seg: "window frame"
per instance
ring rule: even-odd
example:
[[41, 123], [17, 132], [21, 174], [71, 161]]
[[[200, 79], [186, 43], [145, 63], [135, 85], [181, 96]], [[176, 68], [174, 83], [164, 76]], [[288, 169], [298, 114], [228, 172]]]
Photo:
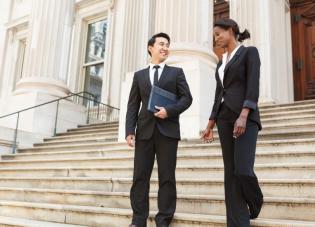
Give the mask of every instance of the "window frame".
[[82, 44], [83, 48], [82, 55], [83, 60], [81, 66], [81, 74], [80, 85], [81, 91], [86, 91], [85, 86], [86, 86], [87, 68], [92, 66], [101, 65], [102, 63], [103, 69], [103, 75], [101, 75], [102, 84], [101, 89], [101, 96], [99, 101], [103, 100], [102, 99], [103, 93], [103, 88], [105, 80], [106, 74], [105, 70], [106, 64], [106, 57], [107, 53], [106, 42], [108, 33], [106, 32], [105, 42], [104, 59], [86, 63], [87, 45], [89, 29], [89, 25], [95, 23], [105, 20], [107, 24], [108, 23], [108, 19], [106, 15], [98, 17], [85, 21], [84, 30], [84, 41]]

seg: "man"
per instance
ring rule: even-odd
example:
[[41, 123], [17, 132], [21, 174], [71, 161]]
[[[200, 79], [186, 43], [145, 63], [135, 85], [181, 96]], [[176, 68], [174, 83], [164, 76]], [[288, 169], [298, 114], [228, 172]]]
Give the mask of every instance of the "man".
[[[151, 57], [151, 61], [150, 66], [135, 73], [130, 93], [126, 117], [126, 138], [127, 144], [131, 147], [135, 146], [134, 169], [133, 183], [131, 189], [130, 196], [133, 213], [132, 224], [128, 227], [146, 227], [147, 219], [149, 215], [149, 197], [150, 179], [156, 154], [158, 168], [159, 187], [158, 196], [158, 212], [155, 217], [156, 227], [165, 227], [169, 226], [174, 214], [176, 207], [176, 186], [175, 173], [178, 141], [180, 138], [179, 115], [191, 105], [192, 101], [192, 97], [182, 69], [174, 67], [168, 66], [165, 63], [169, 53], [170, 37], [164, 33], [160, 33], [153, 36], [148, 42], [148, 52]], [[177, 100], [176, 104], [166, 106], [162, 107], [156, 106], [157, 112], [155, 113], [148, 111], [147, 108], [152, 84], [177, 95]], [[140, 103], [142, 108], [139, 113]]]

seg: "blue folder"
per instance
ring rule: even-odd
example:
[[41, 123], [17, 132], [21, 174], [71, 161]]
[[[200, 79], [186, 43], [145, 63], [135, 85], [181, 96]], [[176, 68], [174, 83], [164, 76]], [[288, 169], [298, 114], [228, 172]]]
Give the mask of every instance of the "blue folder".
[[158, 87], [153, 85], [151, 91], [150, 95], [147, 109], [152, 112], [158, 112], [158, 110], [154, 106], [165, 107], [172, 104], [176, 104], [177, 100], [177, 96], [174, 94], [170, 92]]

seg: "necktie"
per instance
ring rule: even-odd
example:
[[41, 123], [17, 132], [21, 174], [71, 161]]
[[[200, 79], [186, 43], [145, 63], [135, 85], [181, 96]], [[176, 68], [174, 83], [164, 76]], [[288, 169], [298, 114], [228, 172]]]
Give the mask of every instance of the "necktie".
[[154, 70], [155, 68], [154, 77], [154, 81], [153, 85], [157, 85], [158, 81], [158, 68], [160, 68], [160, 66], [158, 65], [153, 66]]

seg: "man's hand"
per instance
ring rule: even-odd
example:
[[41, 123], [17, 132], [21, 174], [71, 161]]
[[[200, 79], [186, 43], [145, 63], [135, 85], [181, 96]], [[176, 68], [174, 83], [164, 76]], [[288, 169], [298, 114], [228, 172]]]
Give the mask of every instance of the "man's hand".
[[129, 147], [134, 147], [135, 143], [135, 135], [128, 135], [126, 138], [127, 143]]
[[164, 119], [168, 117], [166, 109], [163, 107], [155, 106], [155, 108], [159, 110], [159, 111], [154, 114], [154, 116], [159, 118]]

